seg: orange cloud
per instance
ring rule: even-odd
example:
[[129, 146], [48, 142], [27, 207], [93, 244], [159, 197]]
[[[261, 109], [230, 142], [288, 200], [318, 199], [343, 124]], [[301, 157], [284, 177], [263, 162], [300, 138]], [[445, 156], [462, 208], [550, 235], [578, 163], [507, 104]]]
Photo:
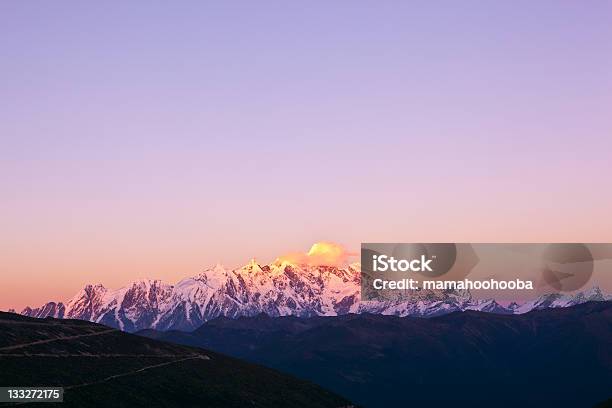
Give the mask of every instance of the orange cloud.
[[276, 263], [287, 263], [300, 265], [319, 266], [340, 266], [346, 263], [349, 257], [357, 255], [356, 254], [348, 252], [342, 245], [330, 242], [316, 242], [307, 253], [296, 252], [287, 254], [276, 259]]

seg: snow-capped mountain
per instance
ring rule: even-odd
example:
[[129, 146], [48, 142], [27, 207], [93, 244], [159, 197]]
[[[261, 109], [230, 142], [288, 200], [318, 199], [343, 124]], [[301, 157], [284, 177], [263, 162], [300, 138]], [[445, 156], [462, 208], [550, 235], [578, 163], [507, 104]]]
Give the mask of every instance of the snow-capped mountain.
[[219, 316], [236, 317], [265, 313], [271, 316], [289, 315], [304, 316], [346, 314], [355, 309], [359, 296], [359, 269], [354, 266], [342, 268], [322, 266], [297, 266], [283, 262], [262, 266], [252, 261], [240, 269], [230, 270], [218, 265], [204, 271], [197, 276], [184, 279], [173, 286], [157, 280], [138, 280], [123, 288], [116, 290], [110, 290], [101, 285], [88, 285], [65, 304], [51, 302], [37, 309], [25, 308], [21, 314], [34, 317], [73, 318], [97, 322], [129, 331], [151, 328], [162, 330], [173, 329], [189, 330], [199, 327], [203, 322]]
[[610, 300], [610, 297], [604, 295], [599, 287], [595, 286], [587, 291], [578, 293], [573, 295], [567, 294], [552, 293], [539, 296], [537, 299], [525, 303], [519, 306], [517, 305], [514, 309], [514, 314], [520, 314], [535, 310], [549, 308], [557, 308], [568, 307], [588, 302], [589, 301], [603, 301]]
[[66, 303], [50, 302], [37, 309], [25, 308], [21, 313], [25, 315], [42, 318], [47, 317], [81, 319], [100, 323], [130, 332], [148, 328], [160, 330], [193, 330], [207, 321], [220, 316], [232, 317], [256, 315], [262, 313], [272, 316], [292, 315], [302, 317], [321, 315], [329, 316], [363, 312], [390, 315], [430, 317], [458, 311], [471, 310], [498, 313], [524, 313], [533, 309], [570, 306], [592, 300], [607, 300], [598, 288], [572, 296], [554, 294], [546, 295], [520, 306], [514, 303], [505, 308], [492, 299], [473, 299], [469, 292], [417, 290], [393, 301], [360, 301], [360, 269], [358, 263], [342, 267], [301, 265], [278, 261], [268, 265], [261, 265], [253, 261], [238, 269], [227, 269], [220, 265], [205, 270], [197, 276], [184, 279], [173, 286], [158, 280], [138, 280], [118, 290], [110, 290], [101, 285], [87, 285]]

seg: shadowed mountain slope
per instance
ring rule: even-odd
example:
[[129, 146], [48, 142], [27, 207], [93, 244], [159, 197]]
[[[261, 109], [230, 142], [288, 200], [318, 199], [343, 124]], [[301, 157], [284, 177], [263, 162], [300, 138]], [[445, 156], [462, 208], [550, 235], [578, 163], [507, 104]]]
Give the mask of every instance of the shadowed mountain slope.
[[180, 343], [204, 347], [275, 368], [316, 382], [368, 407], [407, 406], [478, 406], [515, 407], [519, 406], [564, 407], [592, 406], [610, 397], [612, 388], [612, 302], [593, 302], [567, 308], [536, 310], [523, 315], [503, 315], [471, 311], [454, 313], [430, 319], [363, 314], [302, 319], [291, 317], [272, 318], [262, 315], [256, 317], [235, 319], [221, 318], [208, 322], [194, 332], [164, 332], [144, 331], [140, 334]]
[[77, 320], [36, 319], [0, 312], [0, 386], [63, 386], [65, 391], [63, 407], [243, 407], [248, 406], [271, 407], [285, 406], [306, 407], [333, 407], [350, 406], [349, 401], [313, 384], [270, 369], [205, 350], [156, 341], [122, 332], [105, 326]]

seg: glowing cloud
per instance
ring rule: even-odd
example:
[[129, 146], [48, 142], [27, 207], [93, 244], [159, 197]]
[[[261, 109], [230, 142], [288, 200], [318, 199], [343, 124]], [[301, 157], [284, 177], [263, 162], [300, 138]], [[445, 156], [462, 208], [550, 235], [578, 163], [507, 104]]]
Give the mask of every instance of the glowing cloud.
[[349, 257], [357, 255], [347, 251], [342, 245], [330, 242], [316, 242], [307, 253], [298, 252], [287, 254], [276, 259], [276, 263], [287, 263], [299, 265], [320, 266], [340, 266], [346, 263]]

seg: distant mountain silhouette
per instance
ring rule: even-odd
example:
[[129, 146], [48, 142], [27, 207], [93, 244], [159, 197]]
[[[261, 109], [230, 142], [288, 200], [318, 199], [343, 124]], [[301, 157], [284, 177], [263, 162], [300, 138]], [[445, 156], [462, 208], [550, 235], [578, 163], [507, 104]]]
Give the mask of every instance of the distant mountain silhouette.
[[309, 318], [283, 317], [271, 318], [263, 314], [252, 318], [219, 318], [208, 322], [193, 332], [160, 332], [145, 330], [138, 334], [178, 343], [203, 347], [262, 364], [314, 381], [367, 407], [464, 407], [590, 407], [612, 396], [612, 302], [591, 302], [566, 308], [535, 310], [522, 315], [503, 315], [471, 311], [454, 313], [428, 319], [365, 314]]
[[65, 386], [64, 402], [58, 405], [64, 407], [244, 407], [335, 407], [350, 406], [349, 401], [316, 385], [264, 367], [244, 362], [209, 351], [161, 342], [125, 333], [105, 326], [78, 320], [35, 319], [9, 313], [0, 313], [0, 386]]

